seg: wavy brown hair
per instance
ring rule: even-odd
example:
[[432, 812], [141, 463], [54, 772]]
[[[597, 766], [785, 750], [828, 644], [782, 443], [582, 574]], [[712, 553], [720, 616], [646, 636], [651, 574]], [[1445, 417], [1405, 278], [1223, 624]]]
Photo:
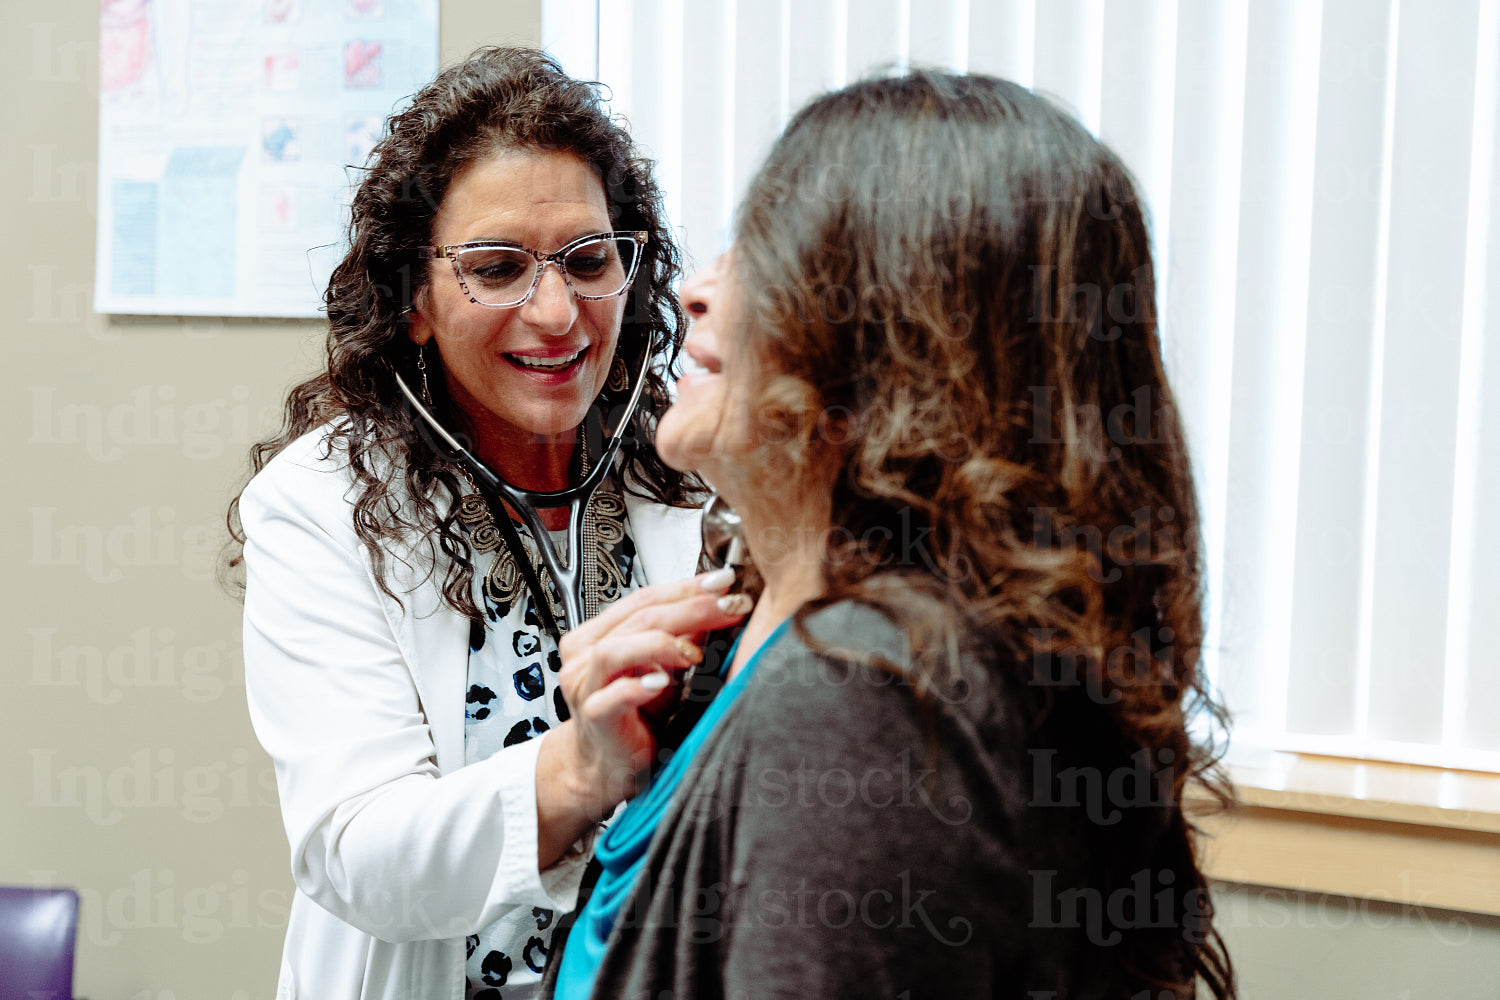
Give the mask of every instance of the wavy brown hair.
[[[326, 447], [345, 450], [356, 482], [353, 521], [387, 593], [385, 544], [411, 535], [433, 536], [451, 561], [442, 588], [447, 604], [477, 620], [479, 613], [472, 598], [472, 561], [453, 501], [466, 492], [456, 468], [437, 450], [402, 398], [394, 374], [415, 386], [417, 350], [407, 336], [407, 314], [430, 273], [416, 251], [432, 242], [433, 222], [450, 184], [473, 163], [501, 151], [564, 151], [586, 160], [600, 180], [614, 230], [647, 231], [650, 236], [625, 308], [617, 351], [624, 358], [639, 358], [643, 349], [658, 355], [623, 447], [627, 488], [646, 498], [683, 507], [700, 501], [700, 483], [662, 464], [652, 444], [658, 417], [669, 403], [666, 384], [680, 348], [685, 322], [673, 289], [680, 274], [680, 256], [666, 221], [650, 162], [639, 155], [622, 123], [609, 117], [598, 84], [573, 80], [553, 58], [533, 49], [490, 47], [445, 70], [414, 96], [408, 107], [390, 118], [352, 202], [347, 254], [334, 271], [324, 297], [329, 324], [325, 369], [290, 389], [281, 432], [251, 448], [252, 471], [257, 472], [299, 436], [332, 421]], [[429, 381], [439, 416], [449, 428], [467, 429], [462, 413], [447, 400], [441, 376]], [[238, 524], [236, 496], [229, 509], [231, 570], [241, 562], [244, 537]], [[605, 416], [617, 415], [628, 394], [604, 391], [598, 403]]]
[[[1176, 884], [1173, 927], [1129, 927], [1113, 963], [1132, 990], [1163, 989], [1188, 998], [1200, 978], [1219, 999], [1234, 996], [1232, 966], [1216, 932], [1181, 795], [1191, 781], [1229, 801], [1212, 743], [1189, 734], [1194, 715], [1220, 728], [1225, 720], [1199, 669], [1204, 627], [1197, 509], [1187, 449], [1161, 359], [1148, 230], [1132, 179], [1117, 157], [1068, 115], [1020, 86], [993, 78], [922, 72], [863, 82], [817, 100], [795, 116], [751, 185], [738, 217], [734, 261], [759, 399], [754, 409], [772, 480], [789, 481], [799, 465], [836, 456], [830, 536], [825, 548], [825, 595], [798, 615], [850, 598], [875, 606], [912, 636], [919, 695], [945, 687], [938, 664], [977, 658], [1021, 704], [1030, 746], [1058, 748], [1057, 761], [1101, 772], [1146, 753], [1165, 766], [1170, 800], [1108, 828], [1084, 823], [1043, 835], [1079, 854], [1080, 884], [1111, 890], [1143, 870], [1172, 871]], [[1053, 963], [1065, 996], [1093, 996], [1099, 956], [1072, 954]], [[890, 599], [891, 573], [901, 577], [900, 600]]]

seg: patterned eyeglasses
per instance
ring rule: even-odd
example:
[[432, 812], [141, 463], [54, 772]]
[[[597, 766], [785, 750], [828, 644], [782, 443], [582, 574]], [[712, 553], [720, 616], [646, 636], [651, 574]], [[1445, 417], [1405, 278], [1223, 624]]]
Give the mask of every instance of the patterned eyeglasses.
[[539, 285], [545, 264], [555, 264], [575, 296], [584, 300], [606, 299], [622, 294], [634, 279], [649, 234], [644, 231], [621, 231], [587, 235], [550, 254], [542, 254], [514, 243], [490, 241], [418, 248], [423, 259], [449, 258], [461, 288], [473, 303], [500, 308], [518, 307], [526, 303]]

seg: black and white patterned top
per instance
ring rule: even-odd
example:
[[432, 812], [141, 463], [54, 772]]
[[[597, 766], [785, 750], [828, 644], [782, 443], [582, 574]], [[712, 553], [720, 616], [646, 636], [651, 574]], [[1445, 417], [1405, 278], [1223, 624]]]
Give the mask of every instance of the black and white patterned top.
[[[476, 553], [476, 599], [486, 619], [471, 626], [465, 721], [465, 764], [484, 760], [501, 749], [537, 737], [569, 716], [557, 676], [562, 664], [555, 641], [540, 623], [533, 598], [478, 498], [465, 498], [460, 515]], [[548, 959], [555, 914], [549, 909], [517, 905], [466, 942], [466, 1000], [518, 1000], [535, 996]], [[601, 608], [647, 582], [637, 559], [626, 512], [618, 491], [600, 487], [592, 506], [599, 553], [593, 570]], [[524, 525], [515, 525], [534, 567], [540, 565], [533, 542]], [[566, 549], [566, 532], [551, 532], [553, 544]], [[555, 589], [552, 605], [560, 622], [566, 621]], [[554, 586], [543, 569], [538, 574], [546, 586]]]

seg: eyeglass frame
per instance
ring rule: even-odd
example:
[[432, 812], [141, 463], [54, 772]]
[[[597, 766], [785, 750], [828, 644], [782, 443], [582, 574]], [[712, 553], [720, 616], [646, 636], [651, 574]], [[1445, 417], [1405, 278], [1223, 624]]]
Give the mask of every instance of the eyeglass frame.
[[[592, 295], [581, 292], [572, 282], [567, 270], [565, 259], [570, 252], [583, 244], [599, 240], [631, 238], [639, 249], [649, 242], [649, 231], [610, 231], [581, 236], [551, 254], [543, 254], [513, 241], [485, 240], [458, 244], [418, 247], [419, 258], [424, 260], [449, 259], [459, 286], [473, 304], [491, 308], [520, 308], [528, 302], [539, 285], [546, 265], [550, 262], [556, 266], [565, 283], [576, 299], [587, 301], [599, 301], [617, 297], [624, 294], [635, 280], [643, 255], [638, 252], [634, 255], [630, 271], [622, 287], [616, 292], [604, 295]], [[475, 297], [465, 281], [458, 260], [458, 254], [465, 250], [487, 248], [520, 250], [533, 258], [537, 264], [532, 281], [524, 295], [515, 302], [499, 305], [483, 302]]]

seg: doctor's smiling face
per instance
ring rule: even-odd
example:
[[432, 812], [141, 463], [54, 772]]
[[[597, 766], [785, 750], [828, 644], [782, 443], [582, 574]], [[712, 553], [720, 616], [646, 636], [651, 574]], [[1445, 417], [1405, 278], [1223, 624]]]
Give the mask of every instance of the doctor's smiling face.
[[[524, 443], [572, 435], [606, 382], [617, 343], [625, 304], [624, 295], [595, 299], [578, 298], [558, 267], [548, 263], [529, 298], [519, 306], [498, 307], [473, 301], [447, 258], [428, 261], [428, 282], [417, 297], [409, 332], [412, 340], [440, 356], [448, 394], [470, 422], [482, 443]], [[586, 161], [565, 152], [502, 150], [467, 167], [449, 186], [433, 224], [432, 245], [441, 246], [488, 241], [511, 243], [545, 256], [584, 237], [609, 232], [612, 227], [601, 182]]]

